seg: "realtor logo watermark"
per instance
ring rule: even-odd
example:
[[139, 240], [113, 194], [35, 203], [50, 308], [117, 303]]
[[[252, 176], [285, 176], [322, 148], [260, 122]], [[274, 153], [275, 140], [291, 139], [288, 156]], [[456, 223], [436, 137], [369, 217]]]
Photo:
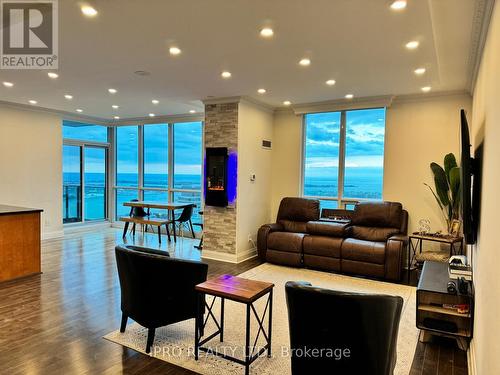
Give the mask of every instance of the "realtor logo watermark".
[[0, 0], [1, 8], [0, 69], [58, 69], [58, 0]]

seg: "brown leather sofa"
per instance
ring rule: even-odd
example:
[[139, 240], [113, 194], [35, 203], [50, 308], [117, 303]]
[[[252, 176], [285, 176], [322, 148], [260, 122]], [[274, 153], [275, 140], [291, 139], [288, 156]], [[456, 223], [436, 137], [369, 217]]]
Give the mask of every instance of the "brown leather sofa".
[[408, 215], [399, 202], [363, 202], [356, 205], [349, 223], [342, 223], [320, 220], [320, 209], [318, 200], [299, 198], [285, 198], [281, 201], [276, 223], [263, 225], [258, 232], [257, 248], [261, 259], [268, 262], [290, 266], [303, 267], [377, 277], [392, 280], [399, 280], [401, 276], [403, 254], [407, 244], [407, 229]]

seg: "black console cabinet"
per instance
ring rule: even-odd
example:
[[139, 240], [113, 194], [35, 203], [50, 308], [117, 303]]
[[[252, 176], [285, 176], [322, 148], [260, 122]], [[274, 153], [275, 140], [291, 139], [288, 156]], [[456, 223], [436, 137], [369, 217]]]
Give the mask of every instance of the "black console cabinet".
[[[456, 295], [448, 293], [447, 286], [450, 279], [448, 273], [448, 264], [440, 262], [426, 261], [423, 267], [419, 283], [417, 289], [417, 301], [416, 324], [420, 331], [420, 341], [425, 342], [429, 340], [431, 335], [438, 335], [455, 338], [460, 349], [465, 350], [467, 349], [469, 341], [472, 336], [473, 312], [473, 303], [472, 286], [469, 281], [469, 292], [465, 294], [461, 294], [458, 290]], [[468, 312], [459, 312], [458, 309], [452, 307], [457, 305], [468, 306]]]

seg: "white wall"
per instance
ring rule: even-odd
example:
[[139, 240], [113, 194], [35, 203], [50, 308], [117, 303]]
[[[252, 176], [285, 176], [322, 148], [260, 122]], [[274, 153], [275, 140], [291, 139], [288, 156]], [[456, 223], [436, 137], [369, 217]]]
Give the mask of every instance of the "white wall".
[[43, 209], [42, 218], [42, 229], [44, 238], [50, 237], [62, 234], [62, 136], [61, 118], [57, 115], [36, 111], [19, 109], [4, 105], [0, 105], [0, 204], [23, 206]]
[[499, 240], [499, 225], [500, 201], [499, 197], [500, 177], [500, 149], [499, 145], [500, 137], [500, 3], [496, 2], [482, 59], [480, 70], [474, 91], [472, 129], [474, 149], [484, 141], [483, 158], [480, 225], [479, 236], [477, 243], [473, 248], [473, 256], [475, 297], [474, 336], [471, 346], [473, 365], [476, 374], [500, 374], [500, 360], [498, 356], [500, 352], [500, 321], [498, 317], [500, 309], [500, 298], [499, 257], [500, 253]]
[[[262, 140], [273, 140], [273, 114], [246, 101], [241, 101], [238, 110], [238, 171], [237, 194], [237, 249], [236, 254], [238, 259], [245, 258], [249, 250], [253, 250], [258, 228], [263, 224], [270, 221], [271, 193], [271, 166], [272, 152], [261, 147]], [[255, 181], [250, 181], [250, 177], [254, 173], [256, 177]], [[249, 234], [254, 243], [248, 241]]]
[[386, 133], [384, 167], [384, 183], [383, 196], [384, 200], [401, 202], [410, 215], [409, 231], [418, 230], [418, 221], [423, 218], [431, 220], [431, 230], [446, 230], [446, 223], [431, 192], [423, 183], [427, 183], [434, 188], [433, 176], [428, 165], [434, 161], [443, 166], [444, 155], [452, 151], [459, 159], [460, 131], [460, 109], [464, 107], [470, 114], [471, 100], [470, 95], [455, 95], [451, 96], [433, 97], [428, 99], [418, 100], [395, 101], [387, 111], [386, 118]]
[[[419, 218], [430, 218], [433, 230], [445, 229], [445, 223], [431, 194], [422, 182], [432, 183], [432, 175], [429, 168], [430, 162], [437, 161], [441, 164], [445, 153], [454, 152], [458, 158], [459, 142], [459, 110], [463, 108], [471, 110], [471, 98], [467, 95], [452, 95], [450, 96], [437, 96], [415, 100], [395, 101], [387, 111], [384, 168], [384, 183], [383, 198], [386, 200], [401, 201], [410, 214], [410, 230], [417, 229]], [[294, 115], [293, 112], [277, 112], [274, 117], [274, 133], [272, 181], [272, 217], [275, 218], [281, 199], [286, 196], [299, 196], [301, 183], [302, 117]]]

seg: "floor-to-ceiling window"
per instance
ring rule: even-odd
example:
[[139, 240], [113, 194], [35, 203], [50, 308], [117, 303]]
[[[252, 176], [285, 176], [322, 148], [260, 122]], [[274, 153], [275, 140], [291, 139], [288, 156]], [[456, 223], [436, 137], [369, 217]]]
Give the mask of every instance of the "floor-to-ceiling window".
[[108, 139], [108, 127], [64, 120], [63, 126], [63, 223], [69, 223], [100, 220], [107, 219], [108, 155], [109, 144]]
[[308, 114], [304, 116], [305, 135], [303, 175], [303, 196], [320, 199], [322, 208], [352, 207], [354, 202], [366, 199], [382, 199], [384, 142], [385, 130], [385, 108]]
[[[198, 214], [202, 203], [201, 194], [202, 172], [202, 122], [188, 122], [186, 123], [150, 124], [135, 126], [120, 126], [116, 128], [115, 138], [116, 150], [116, 182], [115, 187], [116, 217], [127, 215], [130, 210], [123, 206], [124, 202], [134, 199], [157, 202], [187, 202], [197, 204], [192, 221], [201, 223], [201, 218]], [[167, 212], [159, 210], [153, 210], [153, 214], [157, 216], [165, 216]]]

